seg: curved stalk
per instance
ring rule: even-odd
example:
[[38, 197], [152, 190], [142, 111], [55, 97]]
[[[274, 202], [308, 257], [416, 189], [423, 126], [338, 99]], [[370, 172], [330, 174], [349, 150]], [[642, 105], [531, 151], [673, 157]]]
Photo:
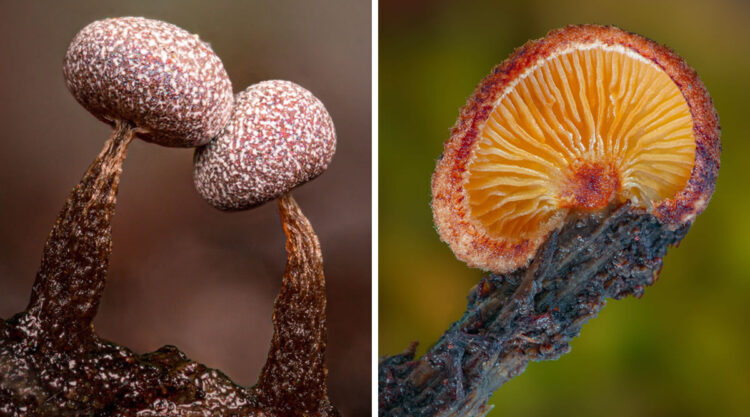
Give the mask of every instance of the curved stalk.
[[40, 267], [36, 277], [26, 314], [39, 325], [39, 335], [71, 343], [92, 334], [92, 321], [96, 313], [105, 284], [111, 250], [111, 220], [114, 213], [120, 177], [128, 146], [137, 130], [130, 122], [117, 121], [113, 132], [101, 151], [69, 196], [52, 229], [45, 245]]
[[278, 199], [279, 210], [286, 237], [287, 264], [280, 291], [274, 303], [273, 318], [274, 332], [267, 361], [255, 388], [261, 403], [279, 415], [292, 416], [304, 416], [308, 415], [327, 416], [338, 415], [328, 399], [326, 383], [327, 370], [324, 362], [326, 343], [326, 302], [322, 255], [317, 235], [290, 193]]

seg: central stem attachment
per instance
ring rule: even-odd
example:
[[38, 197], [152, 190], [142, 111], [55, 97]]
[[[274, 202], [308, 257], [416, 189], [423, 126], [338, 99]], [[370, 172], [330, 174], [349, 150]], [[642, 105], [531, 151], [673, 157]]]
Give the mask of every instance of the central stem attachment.
[[580, 161], [576, 161], [570, 167], [570, 172], [564, 183], [560, 198], [562, 207], [595, 210], [606, 208], [612, 201], [620, 188], [620, 179], [615, 165], [611, 163]]

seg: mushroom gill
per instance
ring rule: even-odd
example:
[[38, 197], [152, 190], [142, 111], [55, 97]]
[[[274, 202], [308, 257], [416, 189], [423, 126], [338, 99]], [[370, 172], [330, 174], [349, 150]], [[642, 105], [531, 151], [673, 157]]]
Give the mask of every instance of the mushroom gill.
[[559, 225], [569, 210], [599, 210], [615, 202], [631, 201], [634, 206], [650, 210], [656, 203], [673, 197], [687, 185], [695, 162], [695, 142], [693, 122], [689, 106], [675, 82], [656, 64], [624, 46], [594, 43], [571, 43], [565, 48], [539, 60], [506, 86], [495, 102], [468, 159], [463, 180], [469, 219], [489, 236], [510, 243], [538, 239]]

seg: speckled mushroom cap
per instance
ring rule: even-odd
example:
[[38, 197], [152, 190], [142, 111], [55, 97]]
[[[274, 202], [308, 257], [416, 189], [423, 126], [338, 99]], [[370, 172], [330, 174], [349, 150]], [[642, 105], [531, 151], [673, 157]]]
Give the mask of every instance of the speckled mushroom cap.
[[121, 17], [101, 20], [91, 23], [79, 32], [70, 44], [63, 62], [63, 73], [68, 88], [80, 104], [101, 120], [110, 124], [117, 119], [130, 121], [140, 128], [139, 137], [161, 145], [177, 147], [201, 146], [217, 135], [225, 125], [231, 112], [233, 97], [231, 82], [220, 60], [210, 47], [196, 36], [166, 22], [138, 17]]
[[271, 80], [252, 85], [236, 96], [233, 114], [223, 132], [207, 145], [196, 150], [194, 162], [194, 182], [197, 190], [211, 205], [223, 210], [240, 210], [255, 207], [280, 196], [297, 186], [316, 177], [326, 170], [335, 152], [336, 138], [333, 122], [323, 104], [307, 90], [289, 81]]

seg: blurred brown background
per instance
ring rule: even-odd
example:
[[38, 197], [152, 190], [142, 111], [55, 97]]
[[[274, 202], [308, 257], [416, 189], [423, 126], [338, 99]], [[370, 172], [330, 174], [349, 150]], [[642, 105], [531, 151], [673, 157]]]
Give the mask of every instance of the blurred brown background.
[[[65, 199], [102, 146], [111, 130], [81, 108], [67, 91], [61, 75], [61, 63], [68, 44], [77, 31], [96, 18], [133, 15], [165, 20], [198, 35], [210, 44], [223, 61], [236, 92], [253, 83], [268, 79], [288, 79], [306, 87], [324, 102], [334, 121], [338, 136], [338, 151], [327, 173], [293, 193], [319, 234], [324, 256], [328, 291], [328, 355], [330, 396], [344, 416], [370, 414], [371, 140], [371, 5], [369, 0], [303, 1], [140, 1], [118, 2], [38, 2], [2, 1], [0, 8], [0, 134], [2, 138], [0, 172], [0, 317], [7, 318], [26, 306], [45, 239]], [[95, 324], [100, 335], [142, 353], [173, 343], [195, 360], [220, 369], [241, 385], [253, 385], [266, 356], [271, 335], [270, 314], [285, 264], [284, 237], [274, 202], [248, 212], [223, 213], [206, 204], [193, 189], [191, 172], [192, 150], [166, 148], [136, 140], [131, 147], [124, 168], [113, 226], [113, 252], [109, 279]]]
[[379, 55], [379, 355], [400, 353], [413, 339], [421, 342], [419, 353], [424, 352], [466, 308], [465, 296], [483, 274], [456, 259], [434, 230], [430, 206], [430, 178], [459, 110], [481, 79], [525, 41], [544, 36], [549, 30], [575, 23], [613, 24], [671, 47], [696, 69], [712, 96], [721, 121], [723, 150], [716, 191], [706, 211], [700, 215], [679, 248], [670, 248], [659, 281], [641, 297], [609, 302], [598, 317], [584, 326], [581, 336], [571, 343], [572, 351], [555, 362], [532, 363], [525, 372], [498, 390], [490, 402], [496, 406], [487, 416], [556, 417], [664, 417], [749, 416], [750, 380], [750, 315], [748, 311], [750, 288], [750, 206], [748, 164], [750, 129], [747, 112], [750, 86], [750, 2], [735, 0], [633, 0], [479, 0], [471, 1], [429, 0], [380, 1]]

